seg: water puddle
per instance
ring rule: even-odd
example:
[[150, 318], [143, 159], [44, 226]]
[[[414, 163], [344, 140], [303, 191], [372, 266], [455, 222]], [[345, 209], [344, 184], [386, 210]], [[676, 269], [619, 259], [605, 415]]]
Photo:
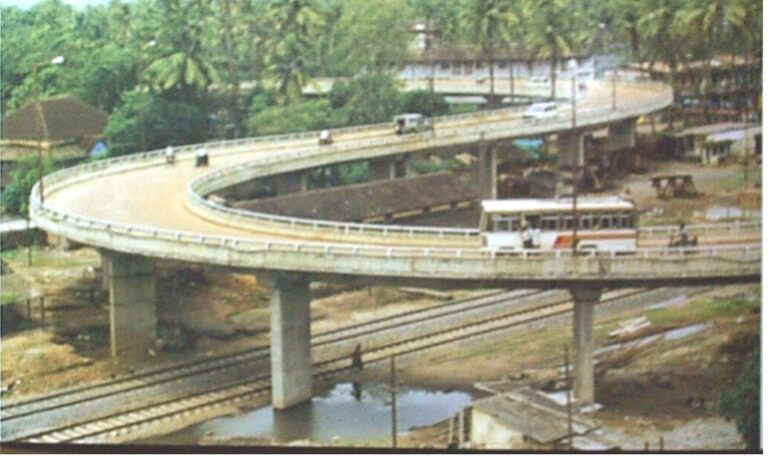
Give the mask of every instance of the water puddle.
[[[199, 424], [164, 437], [171, 441], [191, 441], [204, 437], [216, 442], [225, 442], [232, 439], [264, 439], [279, 443], [288, 443], [299, 440], [330, 444], [338, 438], [345, 443], [361, 443], [373, 440], [388, 439], [391, 435], [391, 396], [388, 384], [357, 384], [348, 382], [335, 385], [327, 394], [315, 397], [310, 401], [286, 411], [275, 411], [269, 406], [235, 416], [218, 418]], [[414, 427], [432, 424], [451, 417], [470, 403], [473, 399], [469, 393], [456, 391], [445, 392], [411, 388], [400, 386], [397, 398], [397, 419], [398, 433], [403, 433]]]
[[700, 332], [705, 330], [709, 328], [710, 324], [708, 323], [704, 323], [700, 324], [696, 324], [671, 330], [664, 333], [664, 340], [674, 340], [689, 336]]
[[710, 327], [710, 323], [699, 323], [666, 331], [660, 334], [656, 334], [621, 343], [610, 344], [594, 351], [594, 355], [597, 356], [620, 349], [632, 347], [633, 348], [640, 348], [661, 339], [668, 341], [676, 340], [682, 338], [704, 331]]
[[652, 310], [670, 307], [680, 304], [685, 302], [687, 298], [684, 294], [680, 296], [674, 297], [670, 299], [652, 304], [645, 307], [648, 310]]

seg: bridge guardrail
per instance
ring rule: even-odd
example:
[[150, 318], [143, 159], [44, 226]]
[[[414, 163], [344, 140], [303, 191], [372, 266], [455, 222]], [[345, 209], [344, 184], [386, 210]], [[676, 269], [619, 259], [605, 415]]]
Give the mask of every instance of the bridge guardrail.
[[[86, 217], [66, 214], [37, 205], [32, 209], [35, 214], [45, 215], [50, 219], [59, 223], [67, 223], [82, 229], [102, 232], [107, 231], [117, 235], [167, 240], [183, 243], [202, 244], [248, 252], [263, 250], [281, 252], [298, 252], [328, 255], [358, 255], [363, 254], [380, 257], [479, 259], [495, 259], [499, 257], [541, 258], [566, 258], [573, 257], [572, 249], [507, 249], [485, 248], [399, 247], [305, 241], [274, 240], [203, 234], [185, 231], [176, 231], [129, 224], [113, 224]], [[745, 245], [725, 245], [690, 247], [665, 247], [643, 248], [632, 251], [612, 250], [582, 250], [577, 253], [578, 257], [625, 259], [629, 256], [647, 258], [685, 257], [700, 254], [706, 254], [710, 256], [723, 256], [736, 255], [742, 259], [760, 259], [762, 255], [759, 242]]]

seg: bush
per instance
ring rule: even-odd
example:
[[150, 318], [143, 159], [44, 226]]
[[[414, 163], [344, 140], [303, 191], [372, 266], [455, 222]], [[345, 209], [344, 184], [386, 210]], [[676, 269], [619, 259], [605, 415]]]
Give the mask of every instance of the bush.
[[[39, 165], [37, 156], [30, 153], [16, 163], [16, 167], [12, 170], [10, 182], [5, 188], [2, 193], [2, 201], [5, 211], [16, 215], [25, 216], [28, 212], [28, 206], [29, 198], [32, 188], [39, 178]], [[43, 175], [49, 174], [55, 170], [54, 162], [49, 157], [43, 157]]]
[[[342, 125], [338, 117], [338, 113], [334, 112], [328, 100], [311, 100], [291, 104], [270, 106], [262, 109], [251, 116], [247, 121], [247, 130], [250, 135], [266, 135], [307, 131], [338, 127]], [[254, 104], [258, 103], [260, 108], [264, 100], [257, 96], [254, 100]]]
[[405, 93], [401, 111], [407, 113], [419, 113], [425, 116], [438, 116], [450, 113], [450, 107], [442, 95], [438, 94], [431, 95], [429, 91], [423, 90], [410, 91]]
[[737, 428], [745, 442], [748, 449], [753, 450], [760, 450], [760, 392], [761, 388], [760, 379], [761, 360], [759, 345], [758, 348], [752, 351], [740, 374], [734, 383], [721, 399], [720, 406], [721, 415], [730, 420], [735, 420]]
[[447, 170], [455, 171], [460, 169], [464, 166], [458, 160], [452, 159], [445, 160], [436, 160], [414, 161], [411, 167], [419, 174], [429, 174]]

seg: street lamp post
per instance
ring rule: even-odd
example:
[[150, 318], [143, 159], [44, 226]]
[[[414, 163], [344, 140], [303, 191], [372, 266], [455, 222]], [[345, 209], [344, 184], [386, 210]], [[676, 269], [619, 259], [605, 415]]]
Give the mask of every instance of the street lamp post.
[[575, 257], [577, 252], [578, 240], [578, 211], [577, 207], [578, 193], [578, 184], [579, 166], [578, 162], [580, 158], [581, 140], [576, 129], [576, 72], [577, 64], [573, 58], [569, 62], [569, 67], [572, 73], [571, 96], [571, 131], [577, 143], [576, 148], [571, 158], [572, 186], [572, 223], [573, 227], [572, 244], [572, 252]]
[[[44, 186], [43, 177], [44, 173], [42, 147], [43, 137], [44, 134], [47, 140], [48, 132], [47, 128], [43, 128], [44, 119], [43, 118], [43, 111], [39, 96], [35, 103], [35, 117], [37, 144], [38, 171], [39, 185], [39, 196], [41, 206], [44, 202]], [[63, 64], [65, 60], [64, 56], [56, 56], [48, 63], [44, 63], [35, 68], [41, 68], [50, 65], [59, 65]]]

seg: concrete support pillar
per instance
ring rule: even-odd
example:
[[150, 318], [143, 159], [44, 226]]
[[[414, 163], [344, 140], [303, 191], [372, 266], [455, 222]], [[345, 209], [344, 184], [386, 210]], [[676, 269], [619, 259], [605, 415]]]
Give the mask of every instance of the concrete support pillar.
[[609, 151], [615, 151], [633, 148], [636, 144], [636, 131], [637, 119], [633, 118], [633, 119], [610, 123], [608, 129]]
[[390, 180], [395, 179], [395, 164], [394, 160], [387, 158], [381, 158], [379, 159], [374, 159], [369, 161], [369, 181]]
[[478, 195], [482, 198], [496, 199], [497, 195], [497, 150], [495, 146], [489, 145], [482, 142], [477, 147], [476, 176], [476, 180], [479, 190]]
[[574, 369], [574, 393], [579, 404], [586, 405], [593, 404], [595, 399], [594, 389], [593, 336], [594, 314], [594, 307], [599, 301], [602, 292], [601, 288], [581, 287], [570, 288], [570, 292], [574, 302], [573, 315], [573, 344], [576, 350]]
[[271, 301], [271, 359], [272, 401], [274, 409], [284, 409], [311, 399], [312, 395], [312, 366], [310, 348], [310, 299], [309, 282], [305, 279], [293, 277], [278, 277], [272, 280], [273, 291]]
[[577, 166], [584, 166], [584, 136], [583, 132], [577, 131], [565, 131], [558, 134], [557, 140], [558, 156], [558, 165], [562, 168], [570, 168], [573, 160], [577, 160]]
[[111, 352], [113, 357], [120, 356], [144, 356], [150, 348], [154, 346], [157, 334], [155, 275], [155, 263], [152, 259], [140, 256], [110, 252], [102, 254], [107, 258], [109, 285]]
[[566, 131], [558, 134], [557, 138], [558, 160], [558, 167], [561, 173], [560, 179], [556, 184], [555, 193], [560, 196], [573, 194], [572, 164], [575, 159], [578, 166], [581, 170], [585, 163], [584, 154], [584, 133], [577, 131]]
[[415, 175], [409, 163], [409, 159], [407, 155], [403, 155], [398, 157], [393, 164], [394, 174], [394, 178], [405, 178]]

